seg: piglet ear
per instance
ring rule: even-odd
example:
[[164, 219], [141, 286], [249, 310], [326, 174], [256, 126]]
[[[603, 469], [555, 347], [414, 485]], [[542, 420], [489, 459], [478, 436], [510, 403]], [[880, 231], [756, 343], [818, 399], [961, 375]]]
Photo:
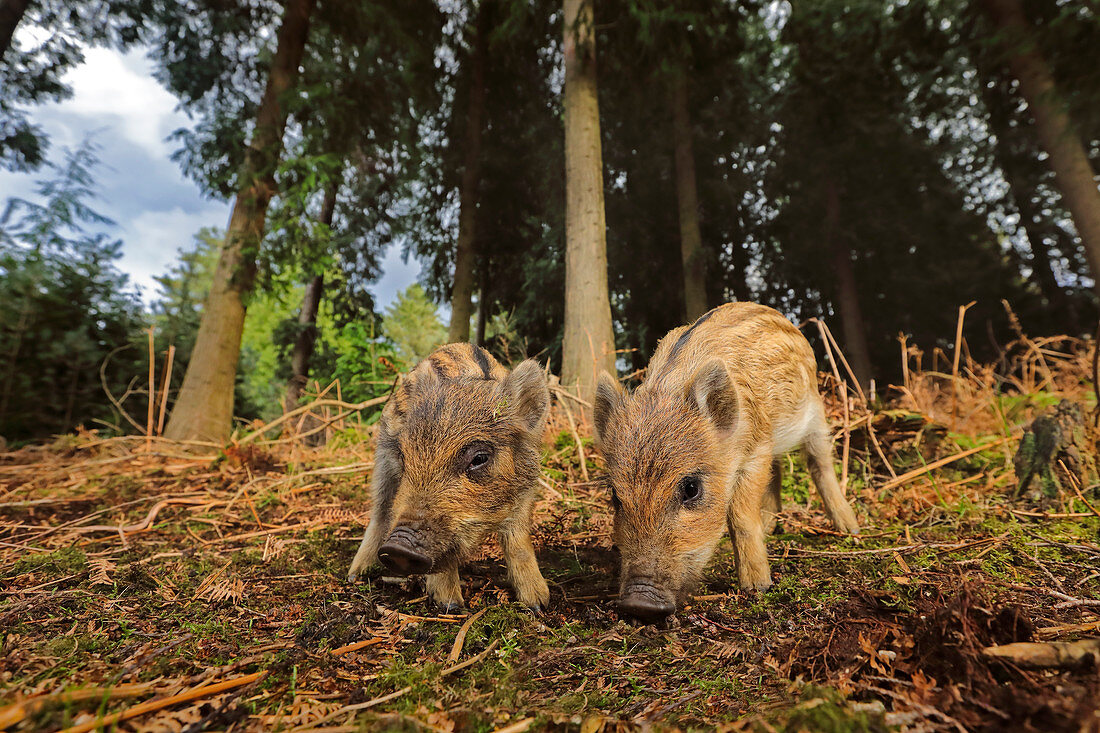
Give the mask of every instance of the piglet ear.
[[545, 426], [549, 409], [550, 399], [544, 370], [535, 360], [529, 359], [522, 362], [511, 371], [504, 381], [504, 387], [514, 407], [514, 413], [528, 430], [539, 433]]
[[606, 371], [602, 371], [599, 377], [593, 407], [593, 417], [596, 434], [598, 439], [603, 442], [607, 427], [611, 416], [625, 400], [625, 394], [618, 380]]
[[732, 430], [738, 418], [739, 404], [737, 393], [725, 365], [719, 359], [713, 359], [701, 365], [686, 388], [685, 400], [711, 421], [720, 432], [727, 432]]

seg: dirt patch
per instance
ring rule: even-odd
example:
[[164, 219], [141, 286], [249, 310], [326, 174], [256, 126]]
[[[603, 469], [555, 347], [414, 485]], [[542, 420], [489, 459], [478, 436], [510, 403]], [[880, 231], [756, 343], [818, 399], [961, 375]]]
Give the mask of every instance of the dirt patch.
[[949, 726], [974, 730], [1079, 731], [1096, 719], [1099, 680], [1096, 669], [1034, 672], [1004, 663], [987, 661], [980, 652], [989, 646], [1034, 640], [1035, 625], [1027, 610], [1009, 600], [990, 601], [991, 589], [972, 581], [952, 593], [923, 600], [917, 609], [902, 613], [883, 604], [882, 599], [865, 593], [831, 612], [810, 639], [794, 643], [785, 651], [788, 661], [786, 671], [790, 676], [846, 689], [870, 699], [886, 696], [899, 708], [927, 712]]

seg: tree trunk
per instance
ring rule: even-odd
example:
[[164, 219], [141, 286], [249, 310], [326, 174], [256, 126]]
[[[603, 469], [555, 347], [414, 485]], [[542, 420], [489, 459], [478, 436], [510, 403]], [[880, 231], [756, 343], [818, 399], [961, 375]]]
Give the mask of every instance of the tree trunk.
[[685, 321], [692, 322], [708, 310], [707, 301], [704, 253], [702, 247], [696, 182], [686, 76], [681, 72], [675, 76], [671, 92], [675, 170], [681, 242], [681, 256], [684, 286]]
[[483, 3], [478, 11], [471, 61], [471, 83], [467, 105], [464, 151], [464, 166], [460, 184], [460, 208], [459, 229], [455, 252], [455, 271], [452, 292], [451, 316], [447, 340], [452, 343], [469, 341], [476, 258], [476, 217], [479, 194], [481, 151], [486, 92], [485, 75], [487, 36], [487, 13]]
[[579, 385], [583, 396], [590, 398], [594, 393], [595, 383], [601, 369], [615, 374], [614, 339], [608, 285], [604, 196], [594, 37], [593, 0], [564, 0], [564, 41], [565, 81], [563, 94], [565, 137], [566, 217], [566, 289], [562, 379], [566, 385]]
[[996, 26], [997, 34], [1008, 38], [1008, 63], [1034, 120], [1038, 139], [1046, 152], [1059, 189], [1084, 245], [1096, 290], [1100, 295], [1100, 195], [1088, 157], [1080, 137], [1075, 131], [1046, 61], [1034, 45], [1030, 24], [1026, 18], [1020, 0], [983, 0], [986, 11]]
[[488, 317], [489, 299], [489, 259], [483, 256], [479, 267], [480, 273], [479, 299], [477, 317], [477, 324], [474, 342], [477, 346], [484, 347], [486, 336], [486, 326]]
[[275, 186], [274, 173], [280, 156], [287, 115], [283, 100], [297, 80], [315, 0], [288, 0], [265, 90], [257, 114], [255, 129], [239, 176], [238, 191], [210, 291], [205, 303], [195, 345], [165, 435], [174, 440], [199, 439], [222, 441], [229, 436], [232, 421], [234, 389], [245, 315], [244, 297], [252, 290], [256, 267], [255, 260], [264, 232], [266, 211]]
[[[308, 382], [309, 366], [314, 350], [317, 335], [316, 322], [324, 286], [324, 274], [318, 274], [311, 279], [306, 288], [299, 316], [299, 329], [291, 357], [291, 376], [284, 401], [284, 411], [294, 410], [298, 405], [302, 391]], [[338, 182], [334, 179], [326, 190], [319, 221], [326, 227], [331, 227], [336, 201]]]
[[16, 28], [24, 15], [29, 5], [29, 0], [0, 0], [0, 59], [1, 61], [9, 48]]
[[824, 236], [831, 256], [836, 284], [836, 303], [841, 321], [845, 355], [864, 393], [868, 393], [872, 372], [866, 335], [866, 329], [859, 300], [852, 259], [852, 252], [840, 230], [840, 202], [839, 193], [834, 182], [827, 177], [825, 181], [825, 221]]
[[1031, 255], [1028, 261], [1041, 291], [1047, 298], [1051, 306], [1064, 314], [1066, 329], [1076, 335], [1081, 333], [1081, 326], [1078, 312], [1072, 300], [1067, 295], [1065, 290], [1058, 282], [1050, 261], [1057, 255], [1045, 241], [1045, 237], [1039, 226], [1041, 215], [1034, 202], [1023, 188], [1015, 182], [1013, 172], [1006, 168], [1004, 172], [1020, 218], [1020, 226], [1029, 248]]
[[[1048, 244], [1043, 225], [1044, 220], [1049, 221], [1051, 217], [1044, 217], [1035, 202], [1037, 180], [1030, 173], [1030, 161], [1015, 150], [1011, 141], [1015, 132], [1011, 121], [1019, 99], [997, 84], [982, 83], [981, 86], [990, 128], [996, 137], [995, 160], [1002, 171], [1019, 216], [1019, 231], [1027, 242], [1030, 255], [1028, 261], [1040, 290], [1052, 307], [1064, 313], [1068, 330], [1075, 334], [1080, 333], [1080, 321], [1074, 302], [1058, 282], [1051, 264], [1058, 255], [1056, 246]], [[996, 74], [982, 63], [978, 72], [987, 79], [994, 79]]]

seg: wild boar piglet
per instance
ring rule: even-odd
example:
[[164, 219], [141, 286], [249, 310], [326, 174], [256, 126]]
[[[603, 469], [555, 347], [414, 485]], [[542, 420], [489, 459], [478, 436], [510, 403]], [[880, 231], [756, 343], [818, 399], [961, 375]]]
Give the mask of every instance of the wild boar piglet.
[[463, 607], [458, 568], [492, 532], [499, 537], [512, 586], [520, 603], [536, 611], [547, 604], [550, 593], [537, 565], [530, 534], [533, 508], [538, 494], [539, 448], [549, 409], [549, 395], [543, 370], [534, 360], [524, 361], [510, 372], [483, 349], [466, 343], [442, 346], [401, 379], [379, 422], [373, 475], [371, 519], [349, 572], [348, 581], [355, 581], [363, 570], [378, 561], [392, 574], [425, 576], [430, 599], [449, 611]]
[[818, 390], [814, 354], [804, 335], [776, 310], [753, 303], [731, 303], [713, 309], [688, 326], [676, 328], [662, 339], [649, 364], [645, 381], [629, 395], [610, 374], [600, 375], [593, 414], [615, 515], [613, 539], [621, 554], [620, 611], [645, 621], [656, 621], [671, 615], [691, 591], [727, 527], [732, 538], [741, 587], [763, 590], [772, 584], [765, 543], [780, 508], [780, 463], [776, 458], [797, 447], [802, 449], [827, 513], [838, 530], [858, 534], [858, 523], [835, 478], [829, 432]]

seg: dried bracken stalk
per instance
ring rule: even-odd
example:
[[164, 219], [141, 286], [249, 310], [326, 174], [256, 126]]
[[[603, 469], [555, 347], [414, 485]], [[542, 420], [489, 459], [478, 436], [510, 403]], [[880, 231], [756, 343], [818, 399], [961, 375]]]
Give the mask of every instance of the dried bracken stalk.
[[112, 586], [114, 581], [109, 574], [118, 568], [113, 562], [106, 558], [90, 558], [88, 561], [89, 569], [91, 573], [90, 580], [90, 584], [94, 586], [99, 585]]

